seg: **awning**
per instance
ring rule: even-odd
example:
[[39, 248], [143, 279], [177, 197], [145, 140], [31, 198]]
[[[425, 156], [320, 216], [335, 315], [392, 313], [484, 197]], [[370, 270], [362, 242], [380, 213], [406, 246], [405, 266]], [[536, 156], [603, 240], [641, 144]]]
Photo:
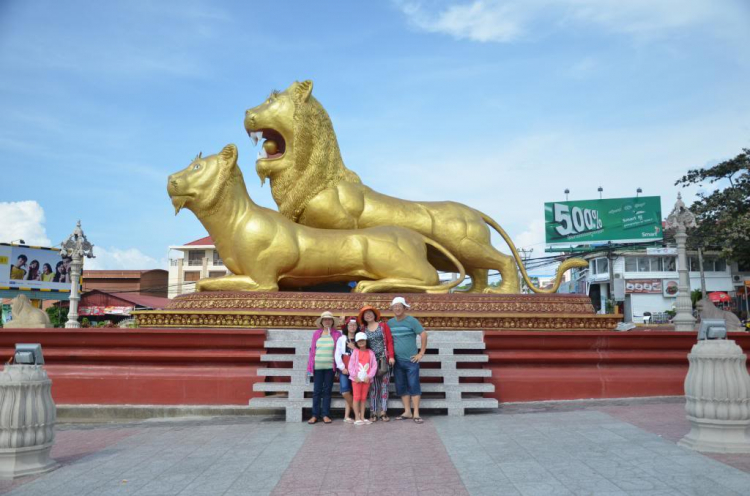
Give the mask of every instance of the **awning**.
[[133, 310], [133, 307], [117, 306], [81, 306], [78, 310], [79, 316], [93, 316], [118, 315], [129, 316], [131, 311]]
[[708, 294], [710, 301], [711, 301], [715, 303], [724, 302], [729, 302], [731, 301], [731, 297], [725, 292], [712, 292]]

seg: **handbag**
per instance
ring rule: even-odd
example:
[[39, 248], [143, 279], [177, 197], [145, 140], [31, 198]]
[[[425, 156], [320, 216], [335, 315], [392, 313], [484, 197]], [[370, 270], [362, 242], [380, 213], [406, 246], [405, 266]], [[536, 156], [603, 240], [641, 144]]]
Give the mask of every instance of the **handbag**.
[[378, 362], [377, 377], [381, 377], [385, 375], [389, 372], [389, 367], [388, 360], [386, 355], [383, 355], [382, 357], [378, 359], [377, 364]]
[[344, 364], [345, 368], [349, 369], [349, 364], [351, 356], [352, 355], [344, 354], [341, 357], [342, 361]]

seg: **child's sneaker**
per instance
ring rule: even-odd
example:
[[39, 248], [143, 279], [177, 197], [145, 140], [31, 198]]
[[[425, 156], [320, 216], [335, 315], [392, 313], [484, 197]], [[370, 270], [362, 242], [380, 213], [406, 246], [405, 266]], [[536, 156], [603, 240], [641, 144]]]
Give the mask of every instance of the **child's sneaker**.
[[361, 422], [365, 425], [369, 425], [373, 423], [369, 420], [366, 419]]
[[359, 420], [358, 420], [354, 422], [354, 425], [357, 426], [365, 425], [365, 421]]

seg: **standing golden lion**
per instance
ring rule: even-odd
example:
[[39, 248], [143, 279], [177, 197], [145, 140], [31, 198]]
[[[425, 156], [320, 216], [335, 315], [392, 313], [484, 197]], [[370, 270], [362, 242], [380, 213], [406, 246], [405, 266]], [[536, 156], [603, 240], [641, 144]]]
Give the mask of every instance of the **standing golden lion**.
[[[399, 199], [379, 193], [362, 184], [360, 178], [344, 165], [330, 118], [320, 103], [312, 95], [312, 81], [294, 82], [286, 91], [272, 93], [266, 101], [246, 112], [245, 127], [255, 143], [262, 137], [266, 140], [255, 168], [262, 181], [270, 177], [273, 196], [282, 214], [299, 224], [330, 229], [355, 229], [392, 225], [410, 228], [438, 242], [458, 258], [472, 279], [472, 292], [516, 293], [520, 291], [517, 266], [528, 286], [535, 292], [555, 292], [559, 286], [562, 274], [570, 268], [589, 266], [583, 259], [569, 259], [560, 265], [553, 288], [545, 290], [533, 286], [510, 237], [493, 219], [474, 209], [456, 202], [418, 202]], [[489, 226], [495, 229], [509, 245], [513, 256], [503, 255], [492, 246]], [[430, 262], [440, 270], [451, 271], [452, 266], [443, 254], [429, 250]], [[503, 278], [499, 288], [488, 287], [488, 269], [497, 269]]]

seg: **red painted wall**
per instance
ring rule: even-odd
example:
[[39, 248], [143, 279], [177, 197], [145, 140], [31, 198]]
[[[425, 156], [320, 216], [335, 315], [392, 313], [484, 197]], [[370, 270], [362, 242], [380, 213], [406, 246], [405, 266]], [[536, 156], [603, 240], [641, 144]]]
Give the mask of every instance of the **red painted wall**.
[[[696, 341], [695, 333], [638, 331], [622, 332], [530, 332], [486, 331], [485, 336], [489, 365], [493, 372], [492, 380], [497, 390], [492, 396], [503, 402], [679, 395], [684, 394], [683, 383], [689, 367], [687, 355]], [[733, 333], [730, 337], [738, 343], [746, 353], [750, 352], [750, 333]]]
[[[250, 398], [263, 393], [252, 393], [252, 384], [266, 379], [257, 375], [257, 369], [267, 365], [260, 362], [265, 334], [263, 330], [147, 329], [102, 329], [52, 329], [0, 329], [0, 356], [6, 360], [12, 356], [15, 343], [42, 343], [48, 373], [53, 381], [52, 395], [59, 404], [77, 404], [246, 405]], [[501, 402], [670, 395], [681, 395], [688, 366], [687, 355], [695, 342], [695, 335], [672, 332], [555, 332], [487, 331], [484, 336], [489, 357], [496, 391], [493, 395]], [[738, 333], [731, 336], [746, 352], [750, 352], [750, 334]]]
[[259, 393], [252, 393], [252, 383], [264, 379], [257, 376], [266, 331], [256, 330], [155, 329], [101, 329], [74, 330], [56, 329], [0, 329], [0, 355], [5, 361], [12, 356], [15, 343], [41, 343], [48, 373], [53, 382], [52, 392], [54, 400], [61, 404], [115, 404], [196, 405], [222, 404], [246, 405], [251, 397]]

